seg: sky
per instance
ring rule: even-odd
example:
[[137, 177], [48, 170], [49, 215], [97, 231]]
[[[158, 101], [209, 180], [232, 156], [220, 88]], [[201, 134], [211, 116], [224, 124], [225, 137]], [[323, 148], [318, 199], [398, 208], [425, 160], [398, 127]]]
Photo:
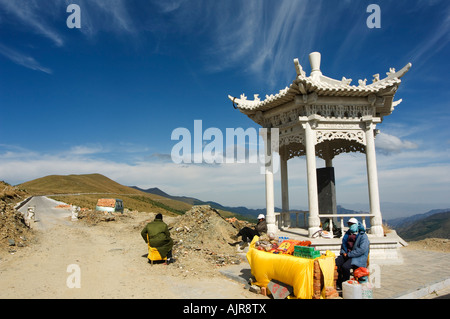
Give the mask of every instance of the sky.
[[[337, 79], [344, 77], [353, 79], [352, 85], [379, 72], [382, 79], [390, 68], [400, 69], [410, 62], [413, 66], [403, 79], [394, 99], [404, 101], [376, 127], [381, 131], [376, 140], [377, 160], [381, 207], [384, 218], [423, 212], [433, 209], [450, 207], [449, 63], [450, 5], [449, 0], [399, 0], [395, 1], [359, 0], [213, 0], [70, 0], [0, 0], [0, 179], [14, 185], [47, 175], [100, 173], [124, 185], [134, 185], [144, 188], [157, 187], [172, 195], [184, 195], [217, 202], [229, 206], [265, 207], [264, 175], [260, 174], [260, 165], [249, 163], [175, 163], [171, 154], [179, 140], [172, 138], [175, 130], [182, 128], [206, 146], [211, 142], [195, 134], [194, 123], [201, 121], [201, 133], [212, 127], [223, 132], [224, 149], [231, 145], [225, 140], [226, 128], [259, 128], [254, 122], [234, 108], [227, 96], [274, 94], [292, 83], [296, 75], [293, 59], [297, 58], [308, 75], [310, 71], [308, 54], [317, 51], [322, 55], [321, 71], [326, 76]], [[334, 159], [337, 203], [347, 208], [368, 211], [368, 189], [364, 153], [341, 154]], [[304, 158], [295, 158], [288, 161], [290, 208], [307, 209], [306, 165]], [[80, 28], [69, 28], [68, 20], [74, 21], [69, 4], [78, 4]], [[369, 28], [367, 21], [374, 21], [369, 4], [377, 4], [379, 8], [379, 28]], [[275, 205], [281, 208], [280, 173], [275, 175]], [[249, 143], [235, 144], [234, 148], [250, 148]], [[317, 159], [318, 168], [324, 161]]]

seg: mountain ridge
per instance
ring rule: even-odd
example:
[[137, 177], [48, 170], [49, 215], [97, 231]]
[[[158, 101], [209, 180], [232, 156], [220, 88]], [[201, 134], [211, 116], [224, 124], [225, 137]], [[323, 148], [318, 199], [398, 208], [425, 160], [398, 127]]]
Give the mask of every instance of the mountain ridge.
[[422, 240], [428, 238], [441, 238], [450, 239], [450, 210], [445, 212], [438, 212], [416, 220], [408, 222], [396, 228], [396, 230], [399, 236], [406, 240], [410, 240], [415, 241]]
[[142, 192], [116, 182], [101, 174], [95, 173], [93, 174], [50, 175], [39, 178], [17, 185], [18, 187], [27, 191], [30, 195], [37, 196], [45, 195], [69, 203], [79, 206], [94, 209], [97, 201], [101, 197], [117, 197], [120, 193], [120, 197], [124, 200], [125, 207], [131, 210], [163, 212], [167, 212], [170, 214], [179, 214], [183, 213], [192, 207], [185, 203], [173, 200], [171, 201], [162, 196]]
[[[60, 200], [83, 207], [94, 207], [99, 193], [112, 194], [118, 194], [126, 200], [129, 209], [136, 209], [140, 211], [165, 211], [181, 215], [195, 205], [208, 205], [223, 212], [225, 217], [233, 216], [250, 221], [255, 221], [258, 214], [266, 214], [266, 208], [253, 209], [242, 206], [233, 207], [223, 205], [213, 201], [204, 201], [190, 196], [173, 196], [156, 187], [145, 189], [134, 186], [124, 186], [101, 174], [95, 173], [94, 174], [68, 175], [50, 175], [16, 185], [34, 195], [55, 195]], [[386, 220], [384, 222], [397, 231], [399, 235], [409, 240], [418, 240], [432, 236], [449, 236], [450, 222], [448, 222], [450, 209], [434, 209], [425, 213]], [[345, 208], [337, 204], [337, 210], [339, 214], [355, 214], [360, 212]], [[366, 225], [370, 228], [370, 219], [366, 218]], [[299, 218], [300, 226], [303, 226], [303, 218]], [[275, 212], [281, 212], [281, 208], [275, 207]], [[291, 220], [295, 220], [295, 215], [291, 214]], [[60, 194], [72, 194], [65, 197]]]
[[[434, 209], [422, 214], [415, 214], [411, 216], [396, 218], [383, 221], [396, 230], [399, 234], [409, 240], [418, 240], [426, 238], [430, 236], [446, 236], [446, 229], [441, 229], [435, 224], [439, 222], [433, 222], [434, 215], [450, 211], [450, 209]], [[251, 209], [241, 206], [235, 207], [225, 206], [212, 201], [203, 201], [196, 198], [184, 196], [174, 196], [167, 193], [156, 187], [145, 189], [134, 186], [132, 187], [141, 191], [160, 195], [198, 205], [204, 205], [208, 204], [217, 209], [222, 209], [241, 215], [247, 216], [250, 218], [256, 218], [258, 214], [266, 214], [266, 208], [256, 209]], [[337, 210], [338, 214], [353, 214], [362, 213], [362, 212], [344, 208], [340, 205], [337, 205]], [[421, 221], [427, 225], [425, 228], [429, 230], [429, 233], [425, 231], [420, 232], [416, 230], [424, 227], [420, 223]], [[366, 226], [370, 228], [370, 218], [366, 218]], [[275, 212], [281, 212], [281, 208], [275, 207]], [[344, 218], [344, 224], [348, 219], [349, 218]], [[302, 218], [299, 219], [303, 222]]]
[[[266, 208], [248, 208], [244, 206], [226, 206], [216, 202], [212, 201], [204, 201], [193, 197], [183, 196], [177, 196], [171, 195], [156, 187], [145, 189], [135, 186], [129, 186], [132, 188], [145, 192], [158, 195], [167, 197], [176, 200], [183, 201], [190, 204], [195, 205], [209, 205], [214, 208], [219, 209], [226, 210], [240, 215], [247, 216], [254, 219], [260, 214], [266, 214]], [[337, 214], [354, 214], [361, 213], [360, 211], [356, 211], [344, 208], [340, 205], [337, 205]], [[279, 207], [275, 207], [275, 212], [280, 212], [283, 210]], [[304, 212], [304, 210], [294, 209], [290, 212]], [[368, 222], [370, 226], [370, 221], [365, 221]]]

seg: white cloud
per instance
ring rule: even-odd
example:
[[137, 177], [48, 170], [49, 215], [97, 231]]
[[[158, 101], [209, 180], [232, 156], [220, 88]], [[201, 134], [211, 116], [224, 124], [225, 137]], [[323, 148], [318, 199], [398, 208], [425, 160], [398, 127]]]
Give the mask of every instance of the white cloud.
[[[87, 157], [90, 153], [88, 149], [77, 147], [68, 151], [64, 151], [58, 154], [41, 154], [25, 150], [15, 150], [0, 154], [0, 178], [12, 184], [17, 184], [44, 176], [56, 174], [60, 175], [100, 173], [124, 185], [136, 185], [144, 188], [153, 187], [158, 187], [171, 194], [193, 196], [206, 200], [215, 200], [219, 202], [231, 202], [243, 204], [248, 200], [264, 203], [264, 176], [259, 173], [259, 164], [195, 165], [176, 164], [170, 161], [154, 161], [130, 163], [116, 162], [103, 159], [95, 159]], [[78, 150], [74, 156], [70, 155], [74, 150]], [[242, 191], [247, 194], [243, 198]]]
[[[212, 200], [229, 206], [265, 207], [265, 179], [259, 163], [253, 164], [174, 164], [167, 155], [161, 154], [146, 157], [150, 160], [122, 161], [110, 160], [108, 155], [111, 150], [107, 147], [99, 145], [80, 145], [52, 154], [38, 152], [8, 145], [0, 145], [3, 151], [0, 155], [0, 179], [15, 184], [52, 174], [79, 174], [100, 173], [124, 185], [135, 185], [143, 188], [158, 187], [170, 194], [191, 196], [204, 200]], [[381, 202], [428, 204], [431, 210], [436, 203], [445, 203], [450, 192], [450, 177], [446, 172], [450, 171], [449, 156], [445, 151], [424, 153], [419, 150], [415, 150], [377, 156], [380, 197]], [[335, 168], [337, 203], [368, 203], [368, 192], [365, 155], [359, 153], [339, 154], [333, 161]], [[307, 208], [306, 162], [304, 157], [288, 160], [289, 180], [290, 208]], [[281, 207], [280, 175], [278, 171], [274, 177], [275, 182], [274, 187], [275, 205]], [[317, 158], [317, 167], [324, 167], [324, 161]], [[435, 163], [430, 163], [426, 158], [436, 158]], [[100, 154], [101, 158], [95, 155]]]
[[69, 150], [68, 154], [76, 155], [80, 155], [95, 154], [105, 152], [105, 148], [100, 145], [92, 146], [94, 145], [77, 145], [79, 146], [74, 146]]
[[386, 154], [397, 153], [406, 150], [414, 149], [419, 148], [417, 144], [413, 142], [401, 139], [396, 136], [384, 133], [379, 133], [376, 138], [376, 146], [377, 150], [382, 152]]

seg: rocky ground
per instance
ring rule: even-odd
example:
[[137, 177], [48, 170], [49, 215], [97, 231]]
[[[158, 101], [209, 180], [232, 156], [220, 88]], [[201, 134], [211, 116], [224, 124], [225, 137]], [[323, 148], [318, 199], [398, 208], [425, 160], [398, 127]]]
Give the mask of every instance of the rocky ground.
[[[248, 226], [253, 226], [249, 223], [235, 219], [227, 220], [223, 218], [217, 210], [207, 206], [194, 206], [182, 216], [164, 216], [164, 222], [168, 224], [169, 230], [174, 241], [173, 255], [177, 262], [171, 266], [174, 275], [196, 275], [200, 274], [203, 276], [206, 274], [213, 276], [217, 275], [217, 271], [220, 267], [228, 265], [239, 264], [242, 260], [243, 256], [238, 254], [235, 246], [229, 245], [237, 240], [232, 235], [236, 235], [241, 227]], [[135, 211], [127, 211], [123, 214], [106, 214], [97, 212], [90, 210], [84, 210], [79, 213], [79, 220], [87, 226], [92, 226], [102, 224], [128, 224], [140, 221], [132, 226], [134, 233], [139, 234], [146, 224], [154, 219], [155, 213], [142, 213]]]
[[[38, 230], [29, 230], [14, 213], [2, 216], [8, 216], [5, 225], [13, 230], [5, 231], [6, 237], [19, 238], [24, 235], [33, 234], [34, 241], [28, 240], [25, 245], [10, 245], [7, 238], [3, 238], [0, 250], [0, 298], [137, 298], [164, 299], [179, 298], [183, 299], [210, 298], [219, 299], [240, 298], [267, 298], [248, 291], [243, 285], [225, 277], [219, 271], [222, 267], [240, 262], [246, 256], [239, 256], [228, 243], [237, 230], [231, 223], [222, 218], [218, 212], [208, 206], [195, 206], [183, 216], [164, 216], [164, 221], [168, 224], [175, 243], [174, 250], [175, 263], [169, 265], [159, 264], [150, 265], [147, 261], [147, 245], [139, 234], [147, 222], [153, 221], [155, 214], [133, 211], [110, 215], [87, 210], [80, 211], [78, 220], [72, 222], [69, 209], [61, 208], [61, 219], [59, 223], [42, 231]], [[78, 265], [81, 272], [81, 289], [68, 289], [70, 265]]]
[[16, 211], [14, 207], [19, 202], [26, 199], [27, 193], [19, 189], [1, 181], [0, 182], [0, 252], [14, 253], [17, 249], [31, 244], [34, 242], [35, 234], [30, 228], [26, 226], [22, 214]]

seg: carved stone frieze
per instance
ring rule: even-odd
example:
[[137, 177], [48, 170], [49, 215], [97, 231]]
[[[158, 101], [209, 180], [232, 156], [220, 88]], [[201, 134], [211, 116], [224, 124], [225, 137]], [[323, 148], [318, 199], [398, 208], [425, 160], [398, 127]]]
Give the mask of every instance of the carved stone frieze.
[[297, 108], [296, 108], [285, 111], [270, 115], [271, 116], [265, 116], [262, 122], [264, 127], [278, 127], [289, 126], [297, 124], [299, 116], [305, 115], [303, 107], [299, 107]]
[[[342, 153], [346, 153], [359, 152], [364, 154], [366, 149], [364, 145], [354, 141], [346, 140], [326, 140], [321, 143], [316, 145], [315, 148], [316, 156], [322, 159], [332, 159], [336, 156]], [[304, 143], [298, 143], [299, 139], [292, 138], [284, 140], [289, 144], [282, 144], [280, 139], [280, 154], [282, 153], [287, 159], [291, 159], [295, 157], [305, 156], [306, 152]]]
[[359, 143], [363, 145], [365, 145], [365, 136], [364, 132], [355, 130], [316, 130], [316, 144], [319, 144], [327, 140], [341, 140], [354, 141]]
[[293, 134], [285, 135], [281, 135], [279, 139], [279, 143], [280, 147], [282, 146], [286, 146], [290, 144], [295, 143], [304, 144], [304, 134], [295, 133]]
[[359, 143], [354, 141], [348, 140], [327, 140], [317, 145], [316, 146], [316, 156], [323, 159], [332, 159], [336, 156], [342, 153], [348, 153], [359, 152], [364, 154], [366, 150], [365, 145]]
[[320, 115], [326, 118], [343, 118], [341, 119], [350, 118], [359, 118], [365, 116], [369, 116], [374, 115], [374, 108], [370, 105], [306, 105], [305, 107], [307, 116], [314, 114]]

